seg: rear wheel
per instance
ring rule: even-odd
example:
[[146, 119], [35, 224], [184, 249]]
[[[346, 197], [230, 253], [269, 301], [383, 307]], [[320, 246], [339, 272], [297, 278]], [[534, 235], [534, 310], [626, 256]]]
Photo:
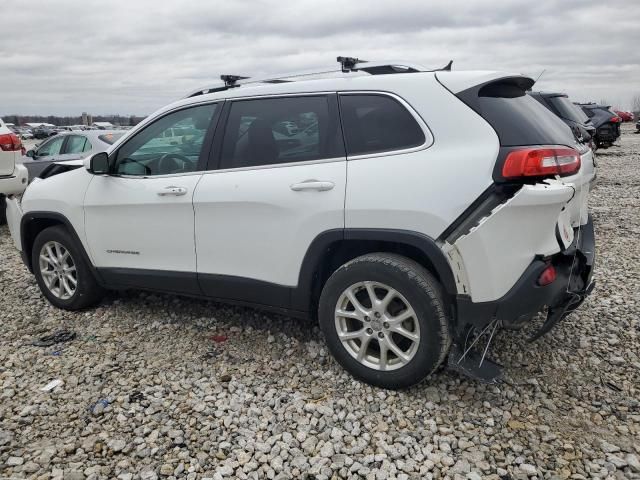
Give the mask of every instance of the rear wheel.
[[438, 367], [444, 358], [450, 345], [450, 339], [444, 301], [439, 284], [427, 270], [416, 262], [398, 255], [378, 253], [365, 255], [349, 262], [338, 269], [328, 280], [321, 295], [319, 307], [319, 320], [329, 348], [338, 362], [355, 377], [373, 385], [392, 389], [408, 387], [421, 381]]
[[104, 293], [103, 289], [98, 285], [88, 264], [81, 253], [80, 248], [66, 229], [61, 226], [54, 226], [44, 230], [36, 237], [32, 252], [32, 265], [37, 282], [43, 294], [51, 304], [59, 308], [70, 310], [79, 310], [93, 305], [99, 302]]

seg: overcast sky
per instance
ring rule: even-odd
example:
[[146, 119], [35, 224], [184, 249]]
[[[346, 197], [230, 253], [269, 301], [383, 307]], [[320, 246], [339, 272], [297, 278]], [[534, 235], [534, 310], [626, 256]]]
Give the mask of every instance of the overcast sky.
[[444, 1], [410, 0], [388, 1], [360, 0], [224, 0], [112, 0], [108, 2], [81, 0], [3, 0], [0, 34], [0, 115], [14, 114], [75, 115], [85, 111], [95, 114], [147, 114], [226, 73], [257, 75], [302, 68], [334, 66], [336, 55], [350, 55], [371, 60], [404, 59], [432, 67], [442, 66], [453, 58], [455, 70], [492, 69], [523, 73], [535, 77], [546, 70], [536, 87], [567, 92], [575, 101], [606, 100], [619, 107], [630, 108], [633, 95], [640, 95], [640, 4], [638, 0], [448, 0]]

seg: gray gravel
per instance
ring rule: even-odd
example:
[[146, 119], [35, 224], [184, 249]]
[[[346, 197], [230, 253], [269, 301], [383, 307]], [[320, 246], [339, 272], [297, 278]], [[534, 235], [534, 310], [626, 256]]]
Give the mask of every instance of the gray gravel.
[[[628, 124], [619, 145], [599, 153], [599, 179], [592, 198], [599, 253], [596, 276], [599, 284], [592, 297], [550, 334], [532, 345], [523, 341], [523, 332], [502, 332], [493, 345], [492, 356], [506, 366], [507, 383], [488, 387], [447, 372], [439, 372], [426, 383], [401, 393], [379, 390], [354, 381], [328, 355], [318, 328], [307, 322], [201, 301], [137, 292], [110, 295], [98, 309], [81, 313], [65, 312], [49, 307], [12, 246], [6, 226], [0, 229], [0, 477], [52, 479], [291, 478], [411, 479], [426, 478], [478, 479], [521, 478], [640, 478], [640, 138]], [[65, 327], [78, 333], [76, 340], [47, 348], [29, 346], [34, 339]], [[56, 378], [65, 382], [47, 393], [40, 389]]]

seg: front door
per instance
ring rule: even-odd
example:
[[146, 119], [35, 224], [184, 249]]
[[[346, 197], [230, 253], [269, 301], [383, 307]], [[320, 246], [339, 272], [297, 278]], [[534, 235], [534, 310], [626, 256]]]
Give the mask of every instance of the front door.
[[[113, 174], [105, 176], [96, 175], [89, 186], [85, 199], [85, 225], [87, 240], [94, 263], [108, 284], [151, 288], [188, 293], [198, 293], [194, 236], [194, 214], [192, 200], [196, 186], [201, 178], [216, 117], [217, 104], [205, 104], [175, 111], [156, 119], [110, 154]], [[167, 136], [169, 128], [180, 135]]]
[[217, 168], [205, 173], [197, 187], [194, 198], [198, 274], [202, 290], [210, 296], [287, 308], [291, 292], [297, 285], [303, 259], [312, 241], [324, 231], [344, 229], [344, 213], [346, 162], [340, 129], [335, 94], [252, 99], [231, 102], [222, 139]]

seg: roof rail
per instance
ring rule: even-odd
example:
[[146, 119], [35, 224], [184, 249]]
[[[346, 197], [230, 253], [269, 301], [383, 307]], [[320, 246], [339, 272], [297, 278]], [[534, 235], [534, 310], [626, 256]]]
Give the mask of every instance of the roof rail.
[[317, 69], [277, 74], [263, 77], [246, 77], [235, 75], [220, 75], [222, 82], [195, 90], [183, 98], [187, 98], [251, 84], [272, 84], [292, 82], [302, 77], [314, 76], [330, 74], [348, 74], [354, 72], [363, 72], [372, 75], [404, 73], [427, 72], [451, 70], [452, 60], [444, 68], [436, 69], [429, 69], [421, 65], [408, 62], [371, 62], [353, 57], [338, 56], [336, 60], [340, 65], [340, 69], [317, 70]]

